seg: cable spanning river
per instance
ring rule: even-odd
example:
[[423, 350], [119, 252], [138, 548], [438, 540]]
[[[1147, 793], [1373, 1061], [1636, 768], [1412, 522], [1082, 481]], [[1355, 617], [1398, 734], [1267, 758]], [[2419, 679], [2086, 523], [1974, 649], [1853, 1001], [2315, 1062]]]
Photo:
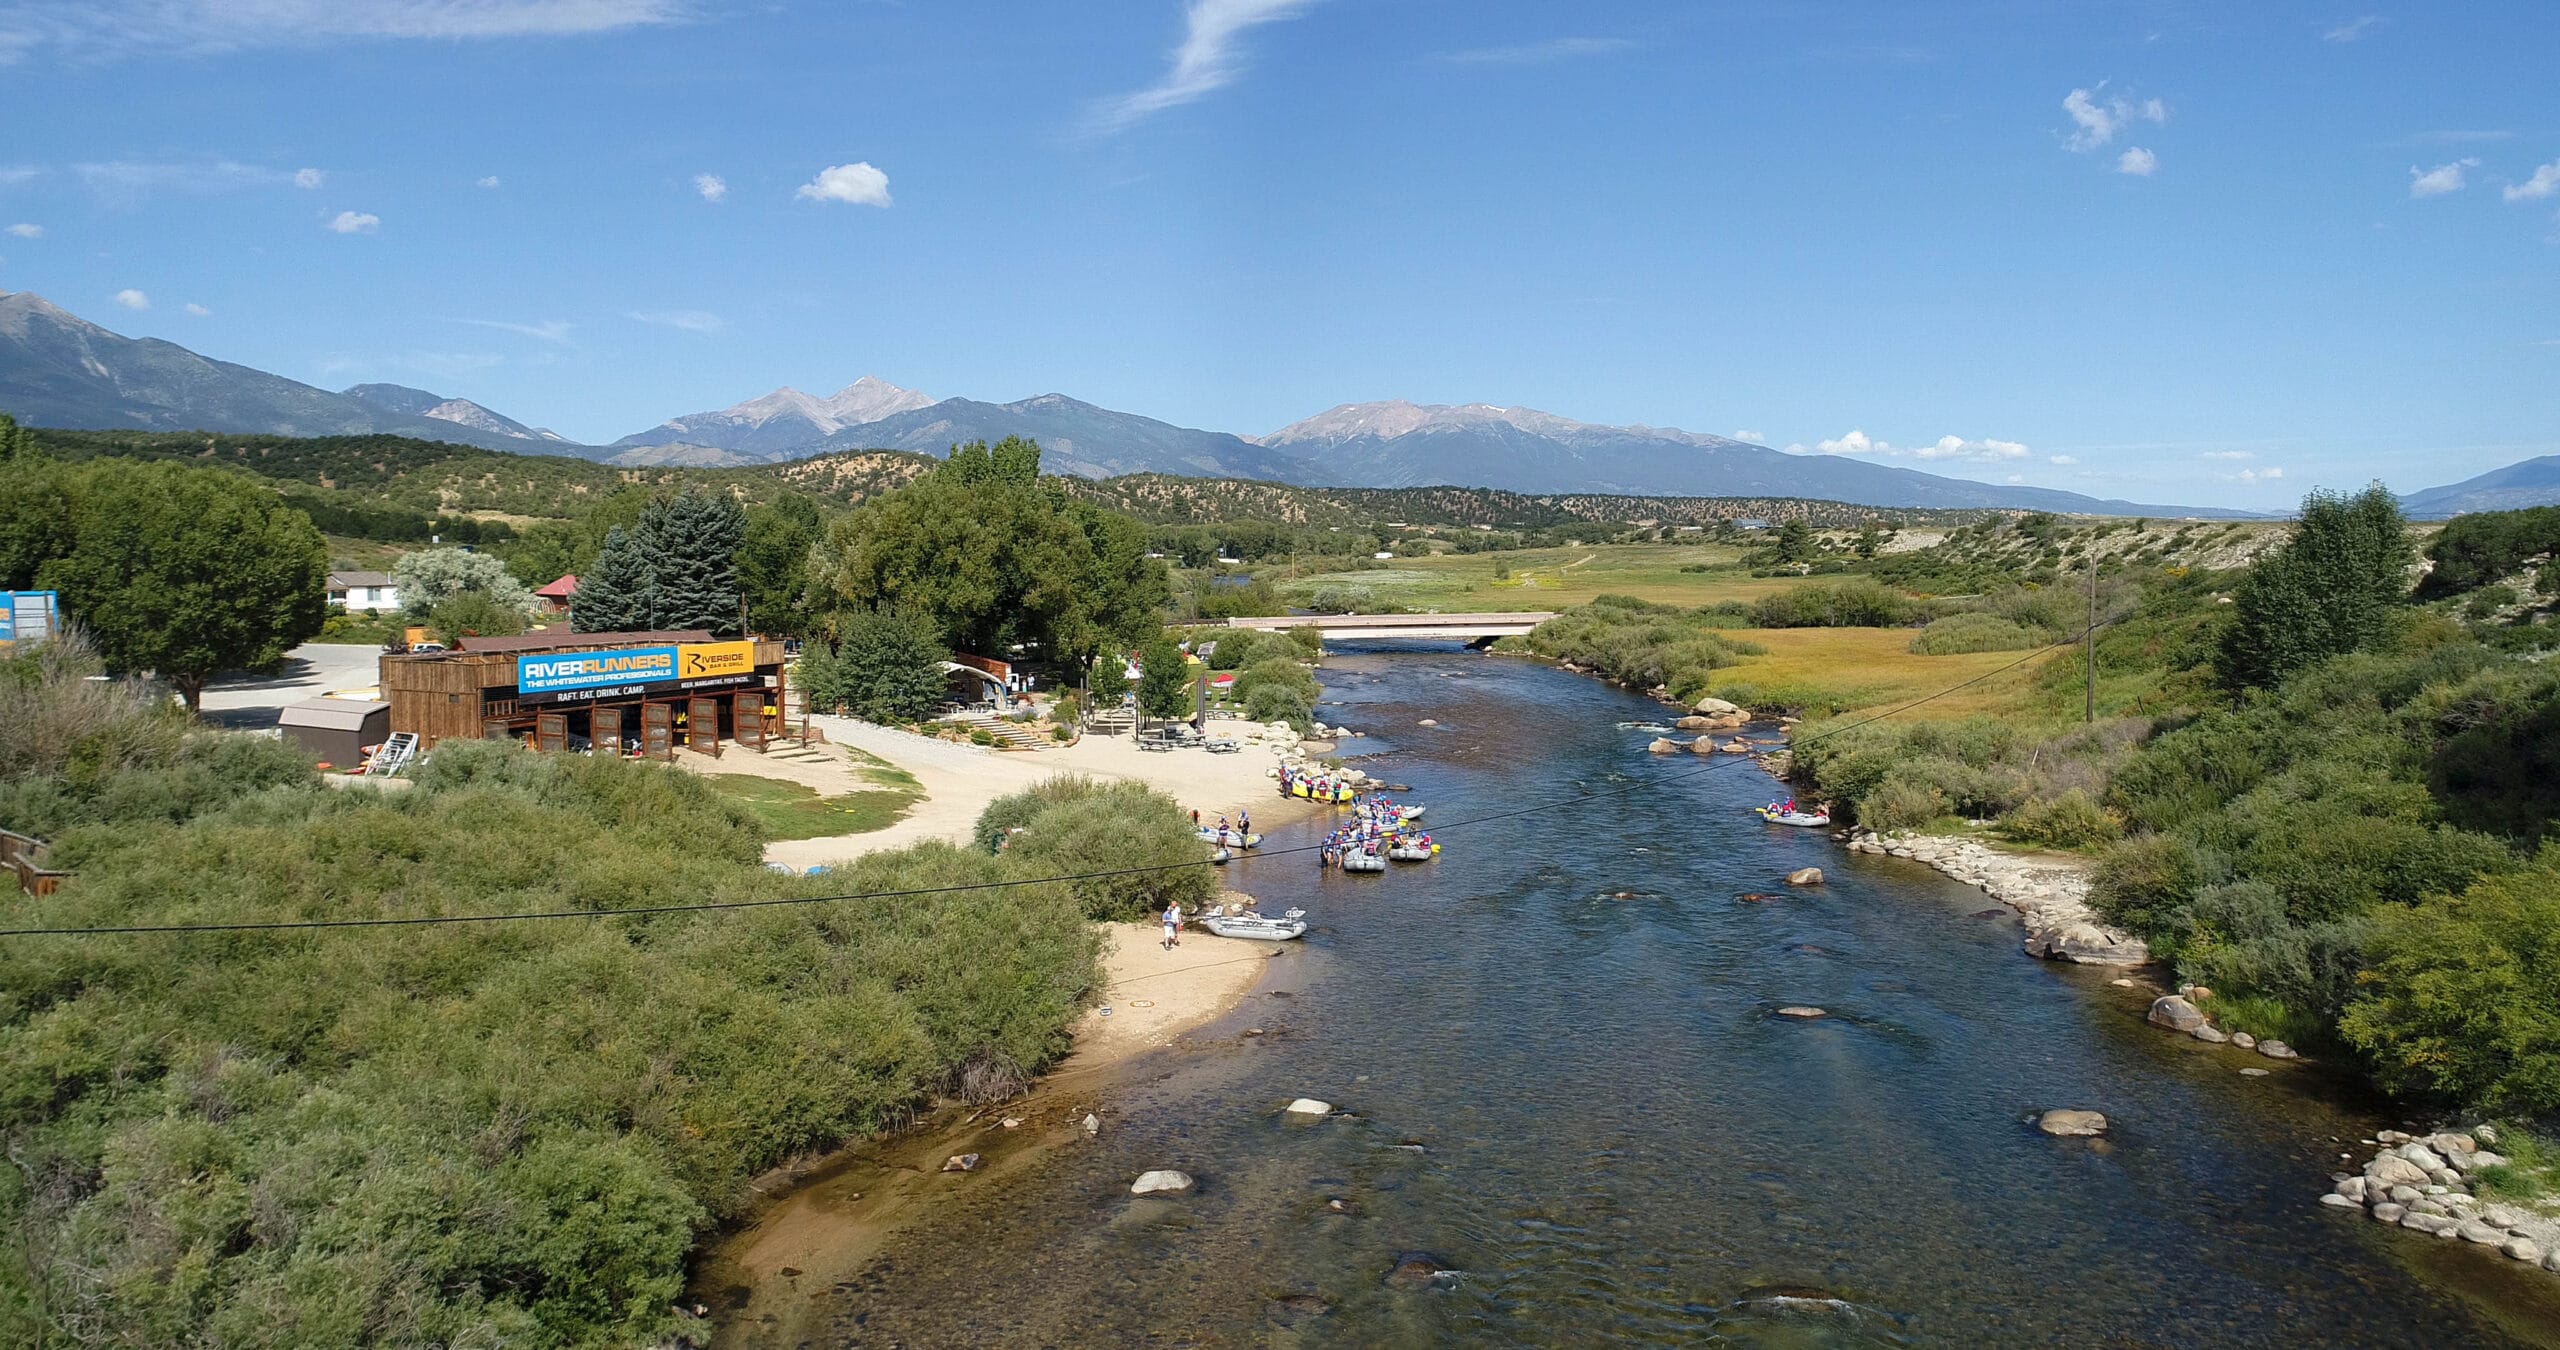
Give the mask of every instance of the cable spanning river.
[[[1646, 757], [1656, 705], [1560, 670], [1446, 649], [1356, 650], [1328, 658], [1324, 718], [1376, 733], [1366, 766], [1428, 803], [1445, 855], [1380, 877], [1322, 874], [1306, 856], [1242, 862], [1227, 877], [1276, 910], [1303, 905], [1317, 924], [1244, 1007], [1106, 1093], [1109, 1125], [997, 1177], [964, 1179], [855, 1280], [813, 1292], [808, 1343], [852, 1345], [1514, 1344], [2506, 1346], [2560, 1339], [2560, 1280], [2314, 1204], [2340, 1154], [2388, 1120], [2316, 1074], [2147, 1028], [2140, 999], [2096, 971], [2033, 962], [1984, 896], [1905, 862], [1845, 854], [1817, 831], [1783, 831], [1749, 815], [1774, 784], [1743, 757]], [[2115, 1123], [2102, 1140], [2049, 1140], [2026, 1122], [2046, 1107], [2095, 1107]], [[1462, 819], [1633, 783], [1642, 790], [1468, 830]], [[1182, 1167], [1202, 1181], [1187, 1197], [1132, 1199], [1129, 1179], [1153, 1167]], [[1352, 1116], [1307, 1124], [1278, 1111], [1301, 1094], [1331, 1101]], [[1427, 1253], [1451, 1275], [1387, 1278], [1407, 1253]], [[1810, 864], [1830, 877], [1819, 891], [1788, 891], [1782, 874]], [[1313, 840], [1321, 823], [1275, 831], [1272, 848]], [[1775, 1017], [1798, 1003], [1829, 1010], [1818, 1022]]]

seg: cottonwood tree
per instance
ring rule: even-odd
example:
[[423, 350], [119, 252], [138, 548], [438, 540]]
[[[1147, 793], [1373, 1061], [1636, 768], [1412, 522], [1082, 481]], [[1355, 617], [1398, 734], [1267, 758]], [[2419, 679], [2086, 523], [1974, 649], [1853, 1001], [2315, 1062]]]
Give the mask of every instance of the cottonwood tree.
[[1180, 719], [1194, 710], [1190, 670], [1184, 654], [1169, 635], [1160, 634], [1143, 646], [1139, 654], [1140, 674], [1137, 696], [1140, 711], [1149, 718]]
[[2233, 621], [2221, 638], [2215, 667], [2224, 683], [2233, 689], [2272, 688], [2290, 674], [2339, 655], [2380, 645], [2394, 630], [2395, 616], [2407, 594], [2415, 553], [2396, 499], [2378, 482], [2353, 495], [2321, 490], [2307, 496], [2294, 534], [2283, 546], [2260, 558], [2233, 592]]
[[218, 671], [269, 667], [321, 630], [326, 617], [327, 550], [324, 538], [304, 514], [283, 505], [275, 493], [226, 471], [102, 460], [74, 478], [73, 549], [40, 569], [39, 584], [60, 591], [67, 616], [85, 626], [101, 657], [117, 672], [154, 671], [178, 691], [191, 711], [199, 708], [204, 682]]

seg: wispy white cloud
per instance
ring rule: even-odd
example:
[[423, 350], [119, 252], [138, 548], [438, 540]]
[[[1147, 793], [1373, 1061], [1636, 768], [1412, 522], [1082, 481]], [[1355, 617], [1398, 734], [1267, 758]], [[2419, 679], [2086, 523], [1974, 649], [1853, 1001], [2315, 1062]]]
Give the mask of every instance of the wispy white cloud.
[[811, 182], [801, 185], [794, 194], [797, 199], [888, 207], [891, 203], [887, 175], [867, 162], [855, 162], [823, 168]]
[[2412, 198], [2424, 198], [2444, 195], [2459, 191], [2466, 186], [2466, 171], [2479, 166], [2481, 162], [2477, 157], [2468, 157], [2427, 169], [2411, 165], [2409, 193]]
[[492, 175], [479, 178], [476, 184], [480, 189], [497, 189], [502, 186], [501, 179], [497, 176]]
[[321, 187], [325, 180], [325, 173], [320, 169], [307, 167], [297, 170], [292, 177], [293, 185], [298, 188], [312, 190]]
[[2261, 469], [2244, 469], [2235, 475], [2230, 476], [2231, 480], [2245, 483], [2253, 483], [2282, 480], [2285, 475], [2282, 466], [2271, 466]]
[[2506, 186], [2503, 191], [2504, 201], [2511, 202], [2549, 198], [2560, 192], [2560, 159], [2538, 167], [2526, 182]]
[[2334, 43], [2354, 43], [2386, 22], [2381, 15], [2365, 15], [2336, 25], [2325, 30], [2322, 34], [2323, 40]]
[[0, 65], [42, 52], [80, 61], [178, 54], [202, 55], [270, 47], [306, 47], [360, 40], [459, 40], [591, 34], [638, 26], [678, 22], [692, 16], [691, 0], [18, 0], [0, 15]]
[[2067, 149], [2083, 154], [2109, 145], [2123, 129], [2135, 122], [2165, 123], [2168, 113], [2165, 102], [2157, 97], [2139, 101], [2120, 95], [2101, 97], [2106, 89], [2106, 81], [2090, 88], [2075, 88], [2064, 98], [2062, 106], [2076, 128], [2063, 142]]
[[118, 291], [112, 298], [115, 304], [131, 310], [148, 310], [152, 305], [146, 293], [138, 289], [128, 288]]
[[285, 170], [224, 159], [187, 161], [141, 161], [123, 160], [77, 163], [71, 166], [72, 173], [86, 188], [105, 196], [124, 198], [137, 197], [158, 191], [211, 193], [293, 185], [297, 175]]
[[381, 224], [380, 216], [371, 213], [343, 210], [325, 220], [324, 227], [331, 231], [344, 235], [378, 232]]
[[694, 188], [704, 200], [717, 203], [724, 200], [728, 192], [728, 186], [721, 176], [709, 173], [696, 174], [692, 181]]
[[33, 223], [19, 222], [7, 227], [6, 233], [14, 237], [31, 240], [42, 238], [45, 232], [42, 226]]
[[184, 305], [184, 312], [194, 317], [206, 317], [211, 315], [212, 311], [207, 307], [195, 302], [190, 302]]
[[456, 322], [512, 333], [555, 344], [568, 344], [574, 325], [565, 321], [554, 320], [528, 324], [517, 322], [480, 319], [461, 319]]
[[1476, 48], [1439, 53], [1433, 59], [1450, 64], [1485, 66], [1508, 66], [1531, 65], [1612, 54], [1632, 49], [1637, 45], [1633, 40], [1620, 37], [1559, 37], [1525, 44]]
[[1166, 109], [1190, 103], [1232, 82], [1242, 71], [1241, 35], [1252, 27], [1295, 17], [1311, 5], [1314, 0], [1191, 0], [1185, 9], [1186, 33], [1165, 76], [1153, 85], [1100, 102], [1091, 114], [1092, 129], [1103, 133], [1118, 132]]
[[2055, 454], [2047, 456], [2048, 463], [2059, 466], [2071, 466], [2079, 463], [2076, 457], [2068, 454]]
[[40, 166], [26, 165], [0, 165], [0, 187], [11, 187], [30, 181], [41, 175], [44, 171]]
[[1854, 456], [1907, 457], [1923, 460], [1961, 459], [1988, 462], [2013, 461], [2030, 457], [2033, 452], [2023, 443], [1993, 438], [1969, 439], [1948, 434], [1931, 443], [1909, 448], [1871, 437], [1862, 430], [1854, 429], [1840, 437], [1820, 441], [1809, 447], [1800, 443], [1787, 446], [1786, 453]]
[[2247, 460], [2255, 458], [2254, 452], [2246, 450], [2218, 450], [2202, 452], [2198, 457], [2210, 460]]
[[2140, 147], [2130, 147], [2119, 156], [2116, 171], [2121, 174], [2146, 177], [2154, 175], [2158, 167], [2158, 158], [2152, 150]]
[[639, 322], [703, 334], [719, 332], [725, 328], [725, 320], [711, 312], [696, 310], [674, 310], [670, 311], [631, 311], [627, 317]]

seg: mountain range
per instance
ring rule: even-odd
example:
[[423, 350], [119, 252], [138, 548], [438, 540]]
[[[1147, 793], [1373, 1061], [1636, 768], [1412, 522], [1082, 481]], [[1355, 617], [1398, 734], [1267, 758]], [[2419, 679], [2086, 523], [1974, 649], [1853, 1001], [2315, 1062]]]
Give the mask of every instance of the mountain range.
[[[1188, 428], [1051, 393], [1005, 404], [932, 396], [867, 376], [822, 399], [787, 386], [727, 408], [681, 415], [602, 447], [581, 445], [468, 400], [395, 384], [360, 384], [337, 393], [196, 353], [165, 340], [122, 337], [29, 293], [0, 294], [0, 407], [33, 426], [311, 435], [389, 433], [524, 453], [569, 454], [622, 466], [738, 466], [862, 448], [941, 454], [955, 443], [1017, 435], [1039, 441], [1050, 470], [1094, 478], [1148, 472], [1331, 487], [1471, 486], [1519, 492], [1806, 498], [1916, 508], [2004, 507], [2101, 514], [2246, 516], [2259, 513], [2103, 500], [2061, 490], [1953, 478], [1844, 456], [1789, 454], [1736, 439], [1666, 428], [1588, 424], [1532, 409], [1484, 404], [1430, 405], [1391, 401], [1345, 404], [1259, 437]], [[2413, 515], [2560, 502], [2560, 457], [2548, 457], [2408, 498]]]

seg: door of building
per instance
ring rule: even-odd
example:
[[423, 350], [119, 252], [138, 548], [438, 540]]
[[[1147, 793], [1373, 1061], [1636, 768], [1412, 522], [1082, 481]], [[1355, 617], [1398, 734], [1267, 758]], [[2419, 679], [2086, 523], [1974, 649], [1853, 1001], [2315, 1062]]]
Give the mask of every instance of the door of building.
[[652, 702], [642, 705], [642, 752], [644, 756], [671, 761], [674, 746], [673, 723], [673, 704]]
[[743, 746], [761, 751], [765, 748], [766, 728], [762, 713], [762, 691], [737, 692], [732, 699], [732, 716], [733, 738]]
[[559, 712], [544, 712], [537, 715], [535, 729], [535, 748], [548, 752], [561, 752], [567, 749], [568, 725], [567, 714]]
[[623, 710], [619, 708], [600, 708], [593, 711], [591, 718], [591, 742], [593, 753], [615, 756], [623, 755]]
[[696, 752], [715, 757], [719, 756], [720, 700], [716, 697], [699, 696], [689, 699], [688, 716], [688, 743]]

